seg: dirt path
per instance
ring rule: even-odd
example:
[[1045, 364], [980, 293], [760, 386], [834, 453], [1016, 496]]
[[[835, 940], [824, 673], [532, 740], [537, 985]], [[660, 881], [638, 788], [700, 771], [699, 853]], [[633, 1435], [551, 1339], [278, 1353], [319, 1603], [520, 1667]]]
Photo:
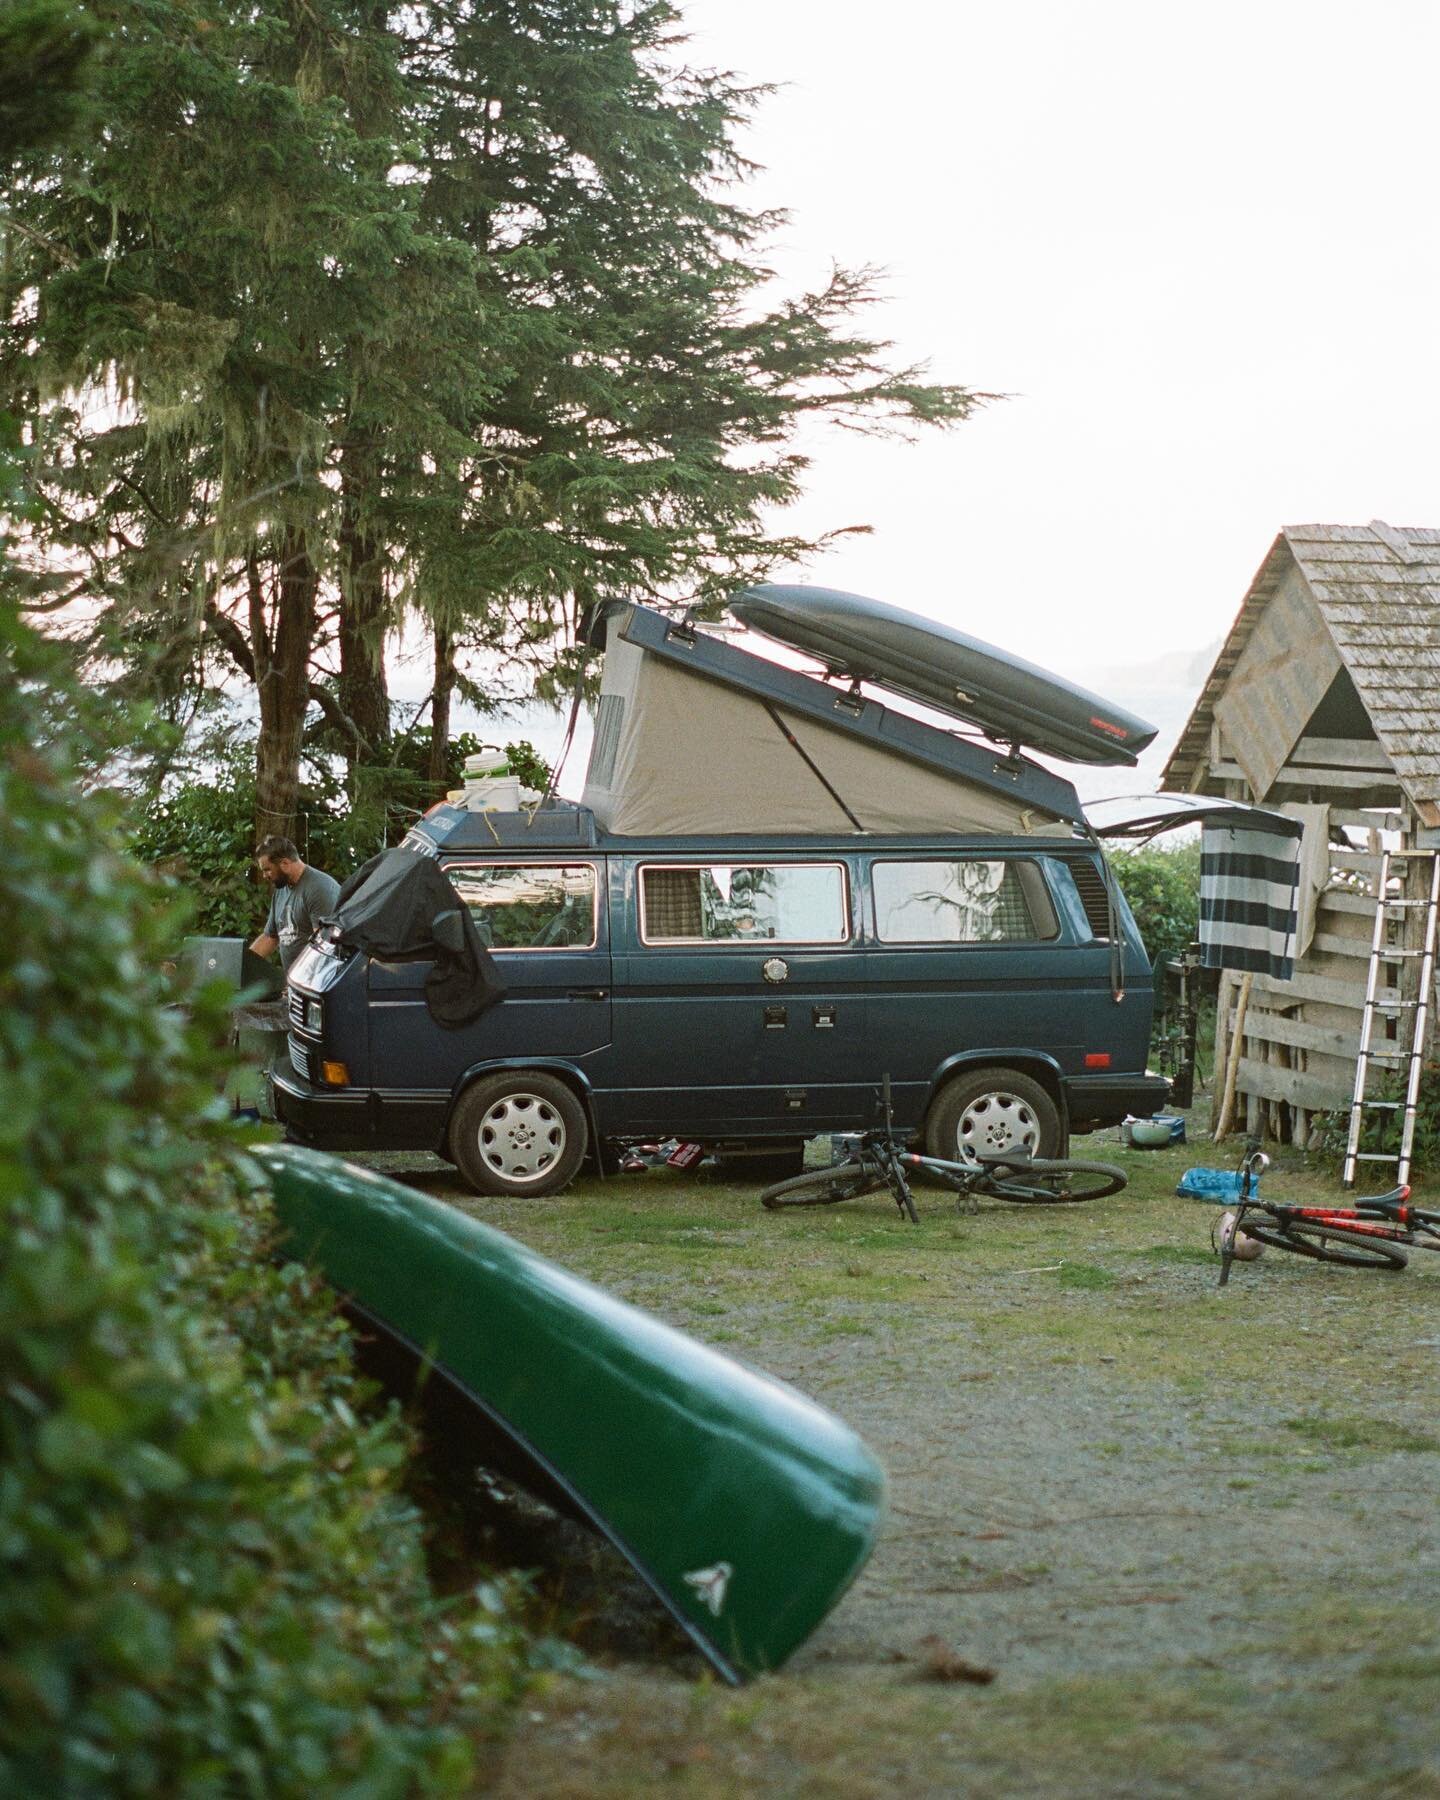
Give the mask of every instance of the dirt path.
[[[875, 1199], [793, 1218], [760, 1214], [752, 1191], [661, 1176], [586, 1186], [539, 1206], [454, 1199], [560, 1261], [818, 1397], [860, 1430], [888, 1465], [892, 1505], [877, 1552], [850, 1595], [783, 1673], [736, 1694], [695, 1678], [694, 1665], [631, 1658], [622, 1639], [591, 1680], [558, 1678], [527, 1709], [491, 1774], [502, 1794], [766, 1793], [1073, 1794], [1440, 1794], [1440, 1257], [1419, 1258], [1398, 1278], [1328, 1268], [1270, 1254], [1217, 1291], [1204, 1209], [1170, 1195], [1187, 1152], [1129, 1153], [1130, 1189], [1082, 1211], [999, 1208], [958, 1220], [942, 1195], [926, 1195], [918, 1231]], [[996, 1673], [989, 1687], [934, 1681], [937, 1646]], [[1276, 1191], [1329, 1191], [1329, 1176], [1275, 1173]]]

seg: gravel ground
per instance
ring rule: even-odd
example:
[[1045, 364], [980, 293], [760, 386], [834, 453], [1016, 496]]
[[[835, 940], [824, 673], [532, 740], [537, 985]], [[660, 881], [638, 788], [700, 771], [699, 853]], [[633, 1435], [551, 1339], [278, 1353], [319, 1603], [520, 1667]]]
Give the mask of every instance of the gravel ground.
[[[784, 1672], [734, 1695], [704, 1679], [665, 1633], [643, 1630], [615, 1572], [593, 1564], [588, 1637], [594, 1678], [552, 1678], [488, 1768], [487, 1785], [512, 1795], [670, 1793], [919, 1794], [1393, 1794], [1440, 1795], [1440, 1258], [1418, 1255], [1398, 1277], [1326, 1267], [1270, 1253], [1217, 1290], [1206, 1208], [1172, 1197], [1179, 1170], [1214, 1151], [1130, 1152], [1089, 1141], [1086, 1149], [1127, 1163], [1127, 1192], [1078, 1210], [991, 1207], [958, 1219], [945, 1195], [923, 1194], [918, 1231], [876, 1198], [788, 1217], [760, 1213], [753, 1190], [664, 1173], [583, 1185], [547, 1203], [475, 1201], [440, 1164], [414, 1178], [557, 1260], [801, 1388], [849, 1420], [882, 1456], [892, 1478], [889, 1517], [874, 1557], [852, 1591]], [[1335, 1177], [1295, 1165], [1265, 1178], [1279, 1194], [1333, 1194]], [[963, 1663], [995, 1673], [989, 1686], [937, 1679]], [[595, 1568], [613, 1603], [596, 1634]]]

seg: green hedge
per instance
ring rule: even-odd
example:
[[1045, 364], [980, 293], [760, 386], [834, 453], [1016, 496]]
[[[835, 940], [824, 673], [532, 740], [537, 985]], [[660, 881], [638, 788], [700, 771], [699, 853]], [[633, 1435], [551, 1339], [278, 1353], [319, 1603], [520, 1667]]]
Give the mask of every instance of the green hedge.
[[216, 1101], [222, 1016], [201, 1003], [192, 1022], [166, 1006], [157, 970], [185, 926], [164, 889], [116, 850], [117, 813], [102, 795], [82, 796], [46, 734], [59, 716], [72, 732], [84, 698], [66, 690], [55, 652], [0, 608], [0, 1369], [0, 1793], [31, 1796], [382, 1795], [461, 1790], [470, 1778], [469, 1742], [521, 1680], [520, 1647], [492, 1590], [442, 1614], [428, 1590], [419, 1519], [397, 1484], [407, 1445], [396, 1418], [365, 1411], [334, 1310], [301, 1271], [268, 1260], [271, 1216]]
[[1166, 847], [1155, 846], [1136, 851], [1112, 853], [1111, 860], [1116, 876], [1135, 917], [1150, 958], [1179, 955], [1198, 935], [1200, 848], [1198, 840]]

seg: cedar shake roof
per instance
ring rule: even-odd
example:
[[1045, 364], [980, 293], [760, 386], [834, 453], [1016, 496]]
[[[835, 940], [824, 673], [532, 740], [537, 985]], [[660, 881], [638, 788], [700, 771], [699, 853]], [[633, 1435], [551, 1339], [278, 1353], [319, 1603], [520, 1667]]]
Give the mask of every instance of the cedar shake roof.
[[1292, 568], [1297, 568], [1406, 794], [1424, 818], [1440, 823], [1440, 530], [1392, 527], [1378, 520], [1368, 526], [1304, 525], [1282, 529], [1261, 566], [1165, 769], [1161, 786], [1185, 790], [1197, 781], [1209, 761], [1213, 711], [1269, 599]]

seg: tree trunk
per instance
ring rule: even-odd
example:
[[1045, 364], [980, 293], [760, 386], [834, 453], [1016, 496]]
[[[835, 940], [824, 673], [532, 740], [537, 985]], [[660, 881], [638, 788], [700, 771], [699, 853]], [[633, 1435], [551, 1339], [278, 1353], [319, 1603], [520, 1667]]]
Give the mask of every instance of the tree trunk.
[[250, 620], [260, 714], [256, 769], [257, 779], [256, 815], [257, 839], [274, 832], [295, 839], [303, 857], [307, 847], [299, 831], [298, 808], [299, 775], [305, 717], [309, 700], [310, 655], [314, 639], [318, 576], [302, 533], [291, 529], [282, 537], [280, 559], [273, 575], [273, 630], [267, 617], [263, 580], [258, 560], [252, 552], [248, 562]]
[[440, 798], [449, 786], [449, 773], [447, 765], [451, 709], [455, 671], [452, 635], [448, 627], [436, 624], [434, 634], [434, 676], [431, 705], [432, 734], [427, 777]]
[[349, 736], [343, 747], [350, 773], [353, 800], [356, 767], [381, 760], [390, 735], [390, 708], [383, 652], [389, 611], [381, 544], [364, 523], [366, 504], [376, 496], [376, 464], [372, 445], [364, 443], [346, 448], [342, 462], [342, 514], [340, 537], [339, 697], [341, 709], [355, 725], [363, 742]]

